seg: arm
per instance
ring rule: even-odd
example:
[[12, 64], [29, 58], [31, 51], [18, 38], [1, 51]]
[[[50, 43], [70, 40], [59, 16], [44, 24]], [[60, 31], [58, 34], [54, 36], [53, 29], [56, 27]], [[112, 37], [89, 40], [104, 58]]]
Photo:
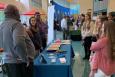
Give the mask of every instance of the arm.
[[92, 58], [92, 61], [90, 63], [91, 70], [97, 70], [98, 68], [98, 58], [99, 60], [97, 53], [95, 53]]
[[97, 73], [97, 70], [91, 70], [89, 76], [90, 77], [95, 77], [95, 73]]
[[63, 20], [61, 20], [61, 27], [63, 30]]
[[26, 62], [27, 60], [27, 52], [25, 40], [25, 30], [21, 23], [17, 23], [14, 30], [13, 31], [13, 41], [14, 45], [15, 49], [14, 47], [14, 52], [18, 58], [22, 61]]
[[27, 50], [27, 57], [31, 59], [34, 59], [35, 55], [35, 48], [33, 43], [30, 38], [28, 34], [26, 32], [26, 39], [25, 39]]
[[82, 39], [84, 39], [85, 38], [85, 34], [84, 25], [81, 27], [81, 31]]
[[94, 32], [95, 32], [96, 28], [96, 26], [93, 21], [90, 23], [90, 27], [91, 27], [90, 29], [92, 36]]
[[97, 25], [94, 25], [94, 29], [93, 30], [92, 35], [95, 36], [98, 34], [97, 29]]
[[97, 71], [98, 67], [98, 59], [96, 57], [97, 53], [95, 53], [92, 58], [92, 61], [90, 63], [91, 73], [90, 71], [89, 77], [94, 77], [94, 75]]
[[107, 38], [105, 37], [100, 39], [96, 42], [94, 43], [92, 43], [90, 50], [95, 51], [102, 49], [107, 43]]

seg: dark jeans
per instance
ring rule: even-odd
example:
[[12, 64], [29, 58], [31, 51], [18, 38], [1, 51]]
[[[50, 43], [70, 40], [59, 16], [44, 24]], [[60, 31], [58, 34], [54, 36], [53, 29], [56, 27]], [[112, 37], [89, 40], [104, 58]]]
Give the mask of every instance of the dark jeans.
[[42, 38], [42, 46], [44, 50], [47, 46], [47, 39], [46, 38]]
[[69, 30], [63, 29], [63, 39], [65, 40], [69, 39]]
[[34, 77], [33, 72], [34, 74], [33, 62], [30, 62], [29, 66], [27, 68], [27, 77]]
[[18, 63], [20, 64], [12, 63], [7, 63], [3, 66], [5, 66], [7, 75], [9, 76], [7, 77], [33, 77], [33, 63], [28, 66], [29, 67], [25, 66], [28, 64], [24, 63]]

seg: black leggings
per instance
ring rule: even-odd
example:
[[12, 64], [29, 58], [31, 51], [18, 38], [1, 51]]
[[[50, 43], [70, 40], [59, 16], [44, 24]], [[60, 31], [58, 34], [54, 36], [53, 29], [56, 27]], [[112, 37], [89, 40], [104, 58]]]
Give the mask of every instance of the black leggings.
[[85, 58], [88, 58], [89, 59], [91, 53], [90, 49], [92, 41], [92, 36], [89, 36], [84, 39], [84, 44], [85, 54]]

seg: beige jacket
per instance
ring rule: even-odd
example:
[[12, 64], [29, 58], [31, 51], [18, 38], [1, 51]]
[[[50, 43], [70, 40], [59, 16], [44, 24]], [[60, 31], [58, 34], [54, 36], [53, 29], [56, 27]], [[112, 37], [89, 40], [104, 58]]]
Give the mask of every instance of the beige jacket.
[[94, 22], [92, 21], [88, 22], [90, 21], [85, 21], [83, 24], [83, 26], [81, 28], [82, 39], [86, 38], [84, 37], [92, 36], [93, 34], [94, 26]]

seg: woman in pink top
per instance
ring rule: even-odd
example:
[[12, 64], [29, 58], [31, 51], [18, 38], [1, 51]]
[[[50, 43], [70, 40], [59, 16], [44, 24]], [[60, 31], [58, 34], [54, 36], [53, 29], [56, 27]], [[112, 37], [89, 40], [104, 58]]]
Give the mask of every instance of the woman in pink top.
[[102, 37], [96, 42], [92, 43], [90, 50], [95, 51], [95, 53], [91, 62], [91, 71], [89, 77], [109, 77], [113, 74], [115, 74], [115, 34], [114, 36], [115, 32], [115, 22], [111, 21], [108, 21], [107, 23], [106, 21], [102, 27]]

